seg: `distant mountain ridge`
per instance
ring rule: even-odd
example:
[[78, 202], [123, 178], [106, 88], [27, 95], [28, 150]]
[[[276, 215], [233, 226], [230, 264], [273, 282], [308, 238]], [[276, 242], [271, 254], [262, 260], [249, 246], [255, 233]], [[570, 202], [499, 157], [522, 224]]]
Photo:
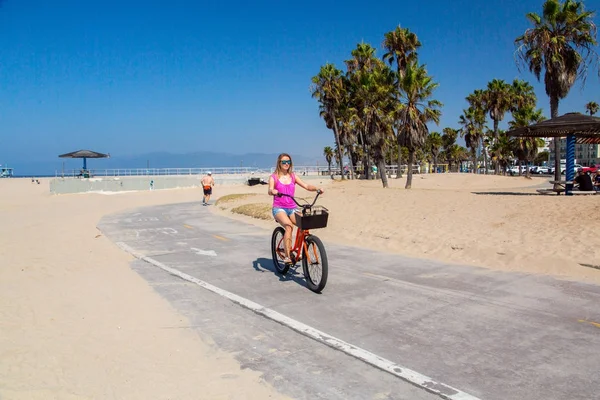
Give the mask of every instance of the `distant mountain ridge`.
[[[164, 152], [155, 152], [137, 155], [113, 155], [109, 158], [103, 159], [87, 159], [87, 168], [92, 170], [111, 169], [144, 169], [148, 167], [153, 168], [207, 168], [230, 167], [249, 167], [261, 169], [269, 169], [275, 166], [278, 154], [274, 153], [257, 153], [235, 154], [212, 152], [198, 152], [179, 154]], [[64, 170], [80, 169], [83, 164], [83, 159], [64, 159], [57, 156], [56, 160], [40, 161], [30, 161], [8, 160], [4, 164], [13, 168], [16, 176], [53, 175], [62, 171], [64, 161]], [[323, 156], [305, 156], [292, 154], [294, 165], [327, 165]]]

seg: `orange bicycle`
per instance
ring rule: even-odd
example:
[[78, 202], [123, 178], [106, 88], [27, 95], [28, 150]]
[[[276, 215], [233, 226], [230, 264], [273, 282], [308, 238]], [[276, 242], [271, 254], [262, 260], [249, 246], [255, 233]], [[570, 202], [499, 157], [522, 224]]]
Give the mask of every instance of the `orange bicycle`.
[[285, 275], [291, 266], [295, 266], [298, 261], [302, 261], [303, 270], [308, 288], [314, 292], [319, 293], [323, 290], [326, 284], [328, 275], [328, 262], [326, 252], [322, 241], [308, 230], [322, 228], [327, 227], [328, 211], [325, 207], [314, 205], [321, 192], [318, 192], [312, 204], [299, 204], [294, 197], [283, 194], [279, 194], [291, 198], [302, 210], [295, 212], [296, 223], [297, 227], [294, 245], [290, 250], [291, 263], [284, 263], [285, 256], [284, 239], [285, 229], [280, 226], [274, 229], [271, 240], [272, 258], [276, 269], [280, 274]]

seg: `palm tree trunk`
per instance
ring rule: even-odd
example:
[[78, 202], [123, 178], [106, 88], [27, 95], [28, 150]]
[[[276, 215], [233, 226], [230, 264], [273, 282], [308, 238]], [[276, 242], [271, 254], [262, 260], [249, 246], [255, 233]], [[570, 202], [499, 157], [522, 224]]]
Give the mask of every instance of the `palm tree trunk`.
[[[499, 133], [499, 120], [495, 119], [494, 120], [494, 140], [497, 141], [498, 141]], [[497, 161], [495, 164], [495, 174], [498, 175], [499, 173], [499, 164]]]
[[488, 167], [487, 162], [488, 162], [487, 158], [487, 154], [485, 146], [485, 142], [483, 138], [481, 139], [482, 143], [482, 152], [484, 164], [484, 170], [485, 168], [484, 174], [487, 175], [488, 173]]
[[530, 178], [530, 169], [528, 165], [529, 161], [528, 157], [526, 157], [525, 160], [525, 167], [526, 169], [525, 174], [526, 178]]
[[402, 178], [401, 168], [402, 158], [402, 154], [400, 142], [400, 137], [398, 134], [397, 138], [398, 146], [398, 157], [397, 164], [398, 162], [397, 168], [397, 172], [396, 179], [398, 179]]
[[476, 149], [474, 148], [472, 148], [472, 153], [473, 165], [473, 169], [472, 173], [475, 174], [477, 173], [477, 160]]
[[409, 150], [409, 154], [407, 166], [408, 169], [407, 174], [407, 179], [405, 187], [405, 189], [410, 189], [412, 184], [412, 177], [413, 173], [412, 169], [414, 158], [414, 150]]
[[352, 180], [356, 179], [355, 174], [354, 154], [354, 152], [351, 145], [349, 145], [347, 149], [349, 155], [350, 171], [350, 175]]
[[378, 166], [380, 172], [382, 183], [384, 188], [388, 188], [389, 187], [387, 178], [387, 174], [385, 168], [385, 160], [383, 159], [379, 161]]
[[[554, 165], [555, 169], [554, 174], [554, 180], [559, 182], [561, 177], [560, 164], [560, 138], [556, 137], [554, 139], [554, 144], [555, 160]], [[559, 100], [558, 96], [554, 95], [550, 99], [551, 118], [555, 118], [558, 117], [558, 112]]]
[[330, 176], [332, 175], [331, 170], [331, 161], [328, 161], [328, 172]]
[[[336, 115], [332, 115], [333, 120], [333, 124], [335, 136], [337, 150], [340, 163], [341, 174], [341, 178], [342, 180], [345, 178], [343, 172], [343, 156], [342, 149], [340, 141], [340, 137], [337, 124], [337, 120], [335, 116]], [[329, 170], [331, 176], [331, 169], [330, 171]]]
[[436, 153], [434, 156], [434, 173], [437, 173], [438, 169], [438, 157]]

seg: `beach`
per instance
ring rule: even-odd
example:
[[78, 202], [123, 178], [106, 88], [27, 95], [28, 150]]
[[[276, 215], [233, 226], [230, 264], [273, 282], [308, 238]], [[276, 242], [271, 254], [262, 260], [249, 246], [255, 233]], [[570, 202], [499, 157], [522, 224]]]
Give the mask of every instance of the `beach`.
[[[408, 256], [507, 271], [545, 274], [600, 284], [600, 247], [596, 245], [600, 222], [595, 213], [600, 204], [598, 196], [574, 196], [538, 195], [536, 188], [550, 186], [546, 177], [527, 178], [506, 176], [459, 174], [418, 174], [413, 176], [413, 189], [404, 190], [405, 179], [389, 179], [390, 188], [385, 189], [379, 180], [334, 181], [322, 179], [326, 192], [318, 202], [330, 211], [328, 228], [313, 232], [327, 242], [363, 247], [375, 250], [394, 252]], [[273, 229], [273, 221], [250, 218], [231, 213], [230, 209], [245, 203], [271, 203], [265, 187], [260, 195], [225, 203], [216, 210], [222, 215], [252, 223], [265, 229]], [[310, 199], [313, 194], [297, 188], [298, 195]]]
[[[259, 372], [241, 368], [234, 355], [219, 350], [203, 332], [189, 328], [189, 322], [180, 315], [128, 266], [133, 259], [106, 238], [95, 226], [104, 215], [149, 206], [202, 200], [199, 188], [131, 192], [50, 195], [47, 178], [37, 185], [26, 179], [0, 179], [0, 331], [0, 352], [0, 398], [15, 399], [169, 398], [184, 399], [242, 399], [285, 398], [263, 381]], [[330, 209], [329, 227], [314, 232], [328, 245], [336, 243], [446, 262], [530, 274], [541, 274], [599, 284], [600, 271], [592, 267], [600, 261], [600, 249], [595, 243], [600, 222], [595, 213], [600, 199], [596, 196], [537, 196], [535, 187], [548, 186], [548, 179], [460, 174], [414, 175], [412, 190], [403, 189], [405, 179], [390, 179], [390, 188], [383, 189], [380, 181], [332, 181], [328, 176], [309, 181], [326, 189], [318, 203]], [[266, 186], [220, 185], [217, 177], [210, 210], [216, 214], [253, 224], [268, 237], [276, 223], [230, 212], [241, 204], [270, 204]], [[222, 195], [248, 193], [253, 195], [213, 205]], [[298, 188], [297, 195], [310, 199], [314, 195]]]
[[121, 210], [151, 205], [202, 200], [199, 189], [137, 192], [114, 195], [91, 194], [49, 195], [48, 179], [42, 179], [39, 186], [26, 179], [0, 179], [0, 333], [0, 398], [29, 400], [68, 399], [279, 399], [285, 397], [278, 394], [263, 381], [259, 372], [241, 368], [233, 355], [222, 352], [211, 343], [210, 338], [189, 327], [189, 322], [174, 311], [166, 300], [159, 297], [148, 284], [128, 267], [133, 258], [104, 237], [95, 226], [102, 216]]

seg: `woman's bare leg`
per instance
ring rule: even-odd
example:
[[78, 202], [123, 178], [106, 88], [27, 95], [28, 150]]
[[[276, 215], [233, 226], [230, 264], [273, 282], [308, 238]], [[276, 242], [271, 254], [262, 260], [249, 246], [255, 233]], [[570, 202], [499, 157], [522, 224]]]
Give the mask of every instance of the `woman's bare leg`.
[[285, 229], [284, 238], [284, 246], [286, 258], [289, 259], [290, 257], [290, 252], [292, 240], [293, 225], [293, 221], [287, 215], [285, 212], [278, 212], [275, 217], [276, 221]]

